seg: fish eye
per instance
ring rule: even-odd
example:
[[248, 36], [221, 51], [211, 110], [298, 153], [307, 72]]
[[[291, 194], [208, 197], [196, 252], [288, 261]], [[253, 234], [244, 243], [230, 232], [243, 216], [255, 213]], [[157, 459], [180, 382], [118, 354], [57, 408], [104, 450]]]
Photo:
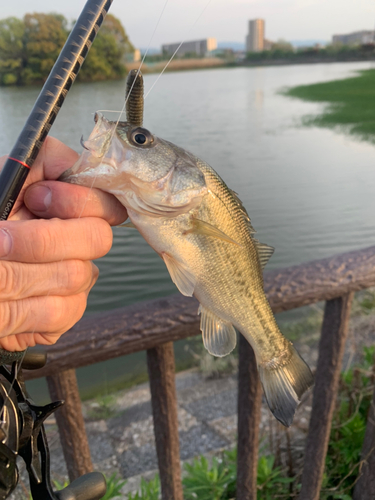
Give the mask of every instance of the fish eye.
[[154, 139], [151, 133], [147, 130], [141, 127], [139, 127], [131, 131], [130, 138], [131, 142], [135, 145], [142, 146], [148, 146], [153, 143]]
[[134, 136], [135, 143], [136, 142], [141, 145], [143, 145], [146, 141], [147, 139], [145, 135], [140, 133], [139, 133]]

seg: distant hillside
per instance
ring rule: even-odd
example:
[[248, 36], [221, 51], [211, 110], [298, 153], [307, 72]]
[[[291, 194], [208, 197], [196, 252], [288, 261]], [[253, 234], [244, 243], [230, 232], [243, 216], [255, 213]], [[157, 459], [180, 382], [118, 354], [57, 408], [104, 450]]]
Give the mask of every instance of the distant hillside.
[[304, 47], [310, 47], [319, 44], [322, 46], [328, 45], [326, 44], [330, 43], [326, 40], [316, 39], [308, 39], [304, 40], [290, 40], [289, 43], [291, 43], [295, 48]]
[[148, 51], [146, 47], [142, 48], [142, 47], [139, 49], [142, 55], [147, 51], [148, 56], [149, 55], [154, 55], [161, 54], [161, 48], [150, 47], [149, 46]]
[[[316, 39], [308, 39], [304, 40], [292, 40], [288, 41], [296, 48], [303, 47], [308, 47], [313, 46], [317, 44], [324, 46], [330, 43], [326, 40]], [[223, 41], [225, 42], [218, 42], [218, 48], [222, 49], [227, 48], [231, 49], [235, 51], [245, 51], [245, 44], [240, 42]]]
[[218, 48], [223, 49], [231, 49], [235, 51], [244, 51], [245, 49], [245, 44], [240, 42], [233, 42], [227, 41], [229, 42], [218, 42]]

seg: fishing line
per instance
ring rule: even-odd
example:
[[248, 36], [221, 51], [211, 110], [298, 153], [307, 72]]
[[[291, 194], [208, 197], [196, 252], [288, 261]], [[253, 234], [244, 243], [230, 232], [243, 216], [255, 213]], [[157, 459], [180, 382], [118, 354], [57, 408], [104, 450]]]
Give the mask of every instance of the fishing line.
[[212, 0], [208, 0], [208, 2], [207, 3], [186, 34], [182, 42], [180, 43], [175, 51], [153, 84], [146, 94], [144, 98], [145, 100], [149, 94], [163, 74], [177, 53], [180, 48], [187, 39], [193, 29], [205, 11], [208, 7]]
[[[120, 115], [122, 114], [125, 108], [127, 102], [130, 96], [136, 81], [137, 81], [140, 71], [150, 48], [152, 41], [159, 25], [167, 5], [169, 0], [166, 0], [163, 7], [156, 24], [150, 39], [147, 47], [140, 64], [135, 77], [129, 91], [127, 96], [126, 97], [122, 111]], [[119, 117], [118, 122], [117, 120], [116, 127], [118, 125], [120, 117]]]
[[[169, 0], [166, 0], [164, 4], [151, 36], [148, 43], [145, 53], [143, 56], [134, 79], [127, 95], [126, 95], [122, 109], [119, 114], [116, 124], [110, 136], [109, 145], [113, 139], [122, 114], [124, 114], [127, 103], [129, 99], [134, 86], [140, 73], [142, 66], [150, 48], [153, 39], [157, 29], [159, 25]], [[90, 186], [89, 191], [78, 219], [80, 219], [87, 204], [88, 199], [91, 191], [99, 174], [96, 173]], [[103, 164], [103, 160], [99, 163], [99, 167]], [[114, 112], [118, 111], [103, 110], [103, 111]]]
[[[121, 116], [124, 112], [126, 105], [136, 80], [140, 72], [142, 65], [147, 54], [160, 21], [167, 5], [169, 0], [166, 0], [163, 7], [156, 24], [150, 39], [145, 53], [143, 57], [137, 72], [136, 78], [135, 78], [127, 96], [126, 97], [123, 107], [116, 122], [116, 126], [114, 127], [110, 137], [110, 142], [112, 141], [114, 136], [116, 132], [116, 128], [120, 120]], [[98, 175], [98, 172], [94, 177], [82, 207], [78, 216], [77, 220], [81, 219], [88, 202], [90, 194], [92, 190]], [[50, 289], [45, 297], [46, 302], [50, 295]], [[31, 335], [33, 335], [37, 328], [36, 324]], [[22, 361], [26, 353], [27, 348], [23, 354]], [[62, 258], [58, 263], [61, 263], [65, 260]], [[103, 159], [99, 165], [100, 167], [103, 163]]]
[[[132, 90], [139, 74], [152, 42], [154, 36], [159, 25], [169, 0], [166, 0], [164, 4], [150, 39], [145, 53], [138, 68], [136, 76], [128, 93], [121, 111], [112, 132], [111, 139], [112, 140], [116, 132], [116, 128], [124, 111]], [[159, 80], [175, 56], [182, 45], [187, 39], [187, 38], [205, 11], [208, 7], [212, 0], [209, 0], [196, 19], [189, 30], [183, 40], [179, 45], [161, 72], [152, 86], [147, 93], [145, 97], [146, 98]], [[88, 201], [90, 193], [93, 188], [98, 173], [94, 178], [83, 206], [77, 219], [81, 218]], [[17, 374], [19, 365], [20, 367], [23, 360], [28, 349], [26, 349], [16, 367], [15, 372]], [[23, 165], [22, 160], [17, 159], [17, 156], [13, 154], [13, 149], [12, 151], [11, 156], [16, 158], [13, 160], [22, 166]], [[31, 334], [31, 335], [35, 334], [37, 328], [36, 324]], [[45, 298], [46, 302], [50, 294], [50, 289]], [[12, 383], [11, 388], [13, 387], [14, 379]], [[3, 412], [3, 407], [1, 410], [1, 415]], [[54, 115], [52, 122], [53, 121], [56, 115]], [[62, 258], [60, 264], [64, 259]], [[33, 157], [33, 162], [35, 158]], [[62, 102], [60, 104], [61, 107]]]
[[[110, 137], [109, 144], [113, 139], [122, 114], [124, 114], [127, 103], [141, 70], [142, 66], [150, 48], [153, 39], [164, 13], [169, 0], [166, 0], [164, 4], [149, 41], [145, 52], [143, 56], [134, 79], [127, 95], [126, 96], [122, 109], [119, 111], [119, 115]], [[187, 39], [191, 32], [210, 4], [213, 0], [208, 0], [208, 1], [195, 20], [187, 32], [183, 40], [178, 46], [165, 66], [145, 96], [144, 99], [148, 96], [167, 68], [175, 56], [182, 45]], [[86, 206], [91, 191], [99, 174], [99, 168], [94, 177], [84, 204], [78, 219], [80, 219]], [[105, 112], [116, 112], [118, 111], [106, 110], [101, 110]], [[99, 167], [103, 164], [104, 159], [99, 163]]]

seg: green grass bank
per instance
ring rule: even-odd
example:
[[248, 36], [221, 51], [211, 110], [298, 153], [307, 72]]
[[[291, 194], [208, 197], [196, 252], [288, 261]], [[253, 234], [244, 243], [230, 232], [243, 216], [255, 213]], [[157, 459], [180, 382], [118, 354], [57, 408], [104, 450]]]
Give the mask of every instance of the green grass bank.
[[308, 116], [304, 121], [304, 125], [311, 125], [325, 127], [341, 127], [345, 132], [353, 134], [362, 140], [370, 141], [375, 144], [375, 69], [359, 71], [357, 75], [346, 79], [309, 85], [304, 85], [291, 88], [283, 92], [284, 95], [298, 98], [309, 101], [327, 103], [327, 106], [322, 114], [317, 116]]

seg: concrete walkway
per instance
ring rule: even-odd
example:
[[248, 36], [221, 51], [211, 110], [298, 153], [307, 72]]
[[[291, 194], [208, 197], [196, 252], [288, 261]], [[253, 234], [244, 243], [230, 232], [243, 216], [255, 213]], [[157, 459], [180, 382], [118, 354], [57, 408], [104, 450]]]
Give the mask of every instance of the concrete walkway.
[[[93, 419], [93, 415], [99, 406], [98, 401], [88, 401], [83, 404], [86, 428], [95, 469], [104, 472], [108, 478], [114, 471], [122, 478], [127, 479], [127, 483], [123, 489], [124, 499], [126, 492], [137, 490], [141, 477], [151, 479], [157, 471], [157, 460], [154, 440], [150, 392], [147, 382], [130, 390], [115, 393], [113, 400], [113, 412], [108, 418]], [[188, 461], [200, 454], [211, 456], [219, 453], [224, 449], [234, 447], [236, 443], [237, 425], [237, 376], [232, 375], [217, 379], [207, 379], [195, 369], [176, 374], [181, 461]], [[286, 449], [286, 441], [291, 440], [294, 455], [293, 462], [302, 460], [306, 433], [311, 409], [312, 397], [310, 392], [298, 409], [292, 427], [287, 431], [274, 419], [263, 400], [261, 424], [261, 448], [272, 451]], [[344, 367], [356, 357], [355, 353], [362, 352], [364, 345], [370, 345], [374, 343], [375, 320], [367, 317], [357, 323], [356, 333], [349, 336], [344, 362]], [[51, 453], [51, 476], [62, 484], [67, 478], [67, 473], [55, 421], [53, 417], [46, 422], [47, 437]], [[302, 344], [296, 344], [297, 349], [312, 368], [316, 367], [318, 334], [310, 338], [304, 337]], [[20, 464], [21, 477], [25, 486], [19, 485], [12, 496], [14, 500], [24, 500], [28, 479], [21, 459]]]

